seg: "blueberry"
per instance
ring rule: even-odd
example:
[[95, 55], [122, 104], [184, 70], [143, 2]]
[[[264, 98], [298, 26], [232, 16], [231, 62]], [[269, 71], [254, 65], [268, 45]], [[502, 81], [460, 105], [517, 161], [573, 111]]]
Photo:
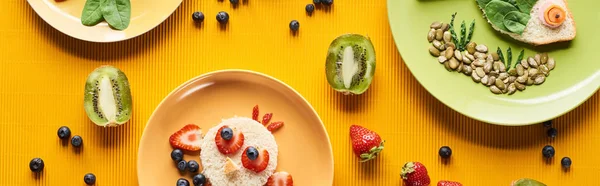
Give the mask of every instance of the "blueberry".
[[313, 0], [313, 3], [316, 4], [320, 4], [321, 2], [321, 0]]
[[188, 170], [191, 172], [197, 172], [199, 168], [199, 164], [194, 160], [190, 160], [188, 163]]
[[247, 157], [251, 160], [253, 160], [257, 159], [257, 158], [259, 154], [258, 150], [254, 147], [250, 146], [250, 148], [249, 146], [246, 152]]
[[84, 181], [87, 185], [91, 185], [95, 184], [96, 180], [96, 176], [95, 175], [91, 173], [87, 173], [84, 177]]
[[69, 128], [65, 126], [61, 126], [58, 130], [57, 134], [60, 139], [68, 139], [70, 137], [71, 133], [70, 129]]
[[71, 140], [71, 144], [75, 147], [81, 147], [82, 143], [83, 143], [82, 138], [78, 135], [74, 135], [76, 136], [73, 136]]
[[187, 166], [187, 162], [184, 160], [179, 161], [177, 164], [177, 168], [180, 170], [178, 171], [182, 171], [182, 172], [186, 170]]
[[31, 171], [38, 173], [42, 171], [44, 167], [44, 161], [40, 158], [35, 158], [31, 160], [29, 166]]
[[321, 0], [321, 1], [324, 5], [328, 5], [328, 6], [333, 4], [333, 0]]
[[227, 12], [221, 11], [216, 15], [216, 18], [218, 22], [223, 24], [228, 22], [229, 16]]
[[237, 5], [239, 2], [239, 0], [229, 0], [230, 2], [231, 3], [235, 5]]
[[555, 128], [549, 128], [547, 131], [547, 136], [551, 138], [555, 138], [557, 135], [557, 129]]
[[315, 7], [313, 4], [307, 4], [305, 8], [306, 12], [308, 13], [312, 13], [314, 11]]
[[552, 127], [552, 120], [548, 120], [548, 121], [543, 122], [544, 127], [548, 128]]
[[198, 22], [202, 22], [204, 19], [204, 14], [201, 12], [197, 12], [199, 11], [195, 12], [192, 15], [193, 20]]
[[179, 149], [174, 149], [171, 153], [171, 157], [175, 162], [179, 162], [179, 161], [183, 160], [183, 151]]
[[231, 140], [233, 136], [233, 132], [231, 128], [227, 127], [224, 127], [221, 132], [220, 134], [223, 139], [226, 140]]
[[193, 182], [194, 186], [202, 186], [206, 183], [206, 179], [204, 175], [202, 174], [198, 174], [193, 177]]
[[179, 178], [181, 179], [178, 179], [177, 184], [177, 186], [189, 186], [189, 181], [183, 178]]
[[300, 25], [298, 21], [296, 20], [292, 20], [289, 25], [290, 29], [293, 31], [297, 31], [299, 29]]
[[572, 163], [571, 159], [568, 157], [563, 157], [561, 160], [561, 166], [562, 164], [563, 168], [568, 168], [566, 169], [570, 168], [570, 167]]
[[546, 145], [544, 148], [543, 146], [542, 153], [545, 158], [551, 158], [555, 155], [555, 151], [554, 147], [550, 145]]
[[452, 152], [451, 148], [447, 146], [442, 146], [439, 150], [439, 152], [438, 152], [441, 157], [444, 158], [449, 158], [451, 156]]

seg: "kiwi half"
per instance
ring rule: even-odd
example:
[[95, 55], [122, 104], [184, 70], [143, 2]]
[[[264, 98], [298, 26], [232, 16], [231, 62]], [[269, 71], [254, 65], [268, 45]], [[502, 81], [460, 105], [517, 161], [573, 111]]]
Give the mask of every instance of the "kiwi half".
[[358, 95], [364, 93], [369, 87], [372, 81], [374, 75], [376, 63], [375, 52], [374, 48], [369, 38], [358, 34], [346, 34], [338, 37], [330, 44], [326, 62], [326, 74], [328, 82], [332, 88], [347, 95]]
[[125, 123], [130, 119], [131, 115], [132, 100], [128, 80], [125, 74], [120, 70], [111, 66], [101, 66], [90, 73], [87, 79], [85, 87], [84, 104], [84, 108], [90, 120], [97, 125], [107, 127], [117, 126]]

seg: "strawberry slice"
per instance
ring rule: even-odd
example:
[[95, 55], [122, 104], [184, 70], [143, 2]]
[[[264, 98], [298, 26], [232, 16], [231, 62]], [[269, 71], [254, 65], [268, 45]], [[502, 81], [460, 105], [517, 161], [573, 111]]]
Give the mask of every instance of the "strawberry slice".
[[293, 181], [292, 176], [288, 173], [283, 171], [281, 172], [277, 172], [273, 174], [268, 178], [266, 186], [293, 186]]
[[270, 121], [273, 115], [273, 113], [267, 113], [263, 116], [262, 120], [262, 124], [264, 125], [267, 125]]
[[274, 132], [276, 130], [280, 128], [284, 125], [284, 122], [280, 121], [276, 121], [278, 122], [274, 122], [270, 124], [267, 126], [267, 130], [271, 131], [269, 132]]
[[170, 136], [169, 141], [172, 147], [177, 149], [181, 149], [192, 152], [197, 151], [199, 151], [202, 143], [202, 133], [201, 129], [197, 126], [193, 124], [188, 124], [178, 131]]
[[242, 132], [228, 127], [228, 126], [225, 125], [218, 129], [218, 130], [215, 136], [215, 142], [218, 149], [222, 154], [228, 154], [233, 153], [240, 149], [243, 146], [244, 142], [244, 136]]
[[258, 119], [259, 113], [259, 109], [258, 105], [256, 105], [253, 107], [252, 118], [252, 119], [258, 122], [260, 122]]
[[242, 164], [244, 167], [257, 173], [262, 171], [265, 170], [268, 165], [269, 159], [269, 154], [267, 150], [265, 149], [259, 149], [252, 146], [248, 146], [244, 151], [242, 154], [242, 159], [241, 157]]

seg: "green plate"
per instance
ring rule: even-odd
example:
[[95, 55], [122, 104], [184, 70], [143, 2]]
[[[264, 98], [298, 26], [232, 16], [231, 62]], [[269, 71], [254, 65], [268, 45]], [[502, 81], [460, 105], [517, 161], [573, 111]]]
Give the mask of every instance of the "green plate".
[[[600, 3], [593, 1], [582, 1], [572, 0], [568, 2], [577, 26], [577, 34], [574, 40], [570, 42], [537, 47], [519, 42], [497, 32], [484, 20], [482, 12], [478, 8], [475, 0], [388, 0], [388, 14], [391, 28], [395, 42], [404, 62], [418, 81], [435, 97], [443, 103], [456, 111], [474, 119], [493, 124], [514, 126], [534, 124], [555, 118], [575, 108], [594, 94], [600, 86], [600, 35], [598, 28], [600, 17], [596, 8]], [[472, 41], [486, 44], [493, 52], [498, 46], [505, 50], [510, 46], [513, 50], [513, 61], [521, 50], [525, 48], [525, 56], [531, 56], [537, 52], [548, 52], [550, 56], [555, 58], [556, 66], [542, 85], [538, 86], [528, 86], [525, 91], [516, 93], [512, 95], [495, 95], [486, 87], [480, 84], [476, 84], [469, 76], [454, 72], [449, 72], [433, 57], [428, 52], [429, 43], [426, 38], [430, 23], [434, 21], [450, 22], [451, 14], [458, 12], [454, 25], [458, 25], [464, 20], [469, 24], [472, 20], [476, 21], [475, 29]]]

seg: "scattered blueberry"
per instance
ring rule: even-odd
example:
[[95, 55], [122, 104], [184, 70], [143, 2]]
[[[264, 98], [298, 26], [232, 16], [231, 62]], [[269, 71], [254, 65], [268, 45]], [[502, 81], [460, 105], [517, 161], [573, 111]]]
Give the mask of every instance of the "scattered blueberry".
[[58, 130], [58, 132], [57, 133], [60, 139], [68, 139], [70, 137], [71, 133], [70, 129], [69, 128], [65, 126], [61, 126]]
[[221, 11], [217, 14], [216, 18], [218, 22], [223, 24], [228, 22], [229, 16], [227, 12]]
[[182, 172], [186, 170], [187, 166], [187, 162], [184, 160], [182, 160], [177, 163], [177, 167], [181, 172], [182, 170]]
[[253, 160], [257, 159], [257, 158], [259, 154], [258, 150], [254, 147], [251, 146], [251, 148], [250, 146], [246, 152], [247, 157], [251, 160]]
[[328, 6], [333, 4], [333, 0], [321, 0], [321, 1], [324, 5], [328, 5]]
[[204, 19], [204, 14], [201, 12], [197, 12], [199, 11], [195, 12], [192, 15], [193, 20], [198, 22], [202, 22]]
[[177, 186], [189, 186], [189, 181], [183, 178], [179, 178], [181, 179], [178, 179], [177, 184]]
[[548, 121], [543, 122], [544, 127], [548, 128], [552, 127], [552, 120], [548, 120]]
[[311, 13], [314, 11], [315, 7], [313, 4], [307, 4], [305, 8], [306, 12], [310, 14]]
[[199, 168], [199, 164], [194, 160], [190, 160], [188, 163], [188, 170], [191, 172], [197, 172]]
[[439, 152], [438, 152], [441, 157], [444, 158], [449, 158], [451, 156], [452, 152], [451, 148], [447, 146], [442, 146], [439, 150]]
[[313, 3], [316, 4], [320, 4], [321, 2], [321, 0], [313, 0]]
[[44, 161], [40, 158], [35, 158], [31, 160], [29, 166], [31, 171], [38, 173], [42, 171], [44, 167]]
[[83, 142], [81, 137], [78, 135], [74, 135], [76, 136], [73, 136], [71, 140], [71, 144], [75, 147], [79, 147], [81, 146]]
[[296, 20], [292, 20], [289, 25], [290, 29], [293, 31], [297, 31], [299, 29], [300, 25], [298, 21]]
[[547, 131], [547, 136], [551, 138], [555, 138], [557, 135], [557, 129], [555, 128], [549, 128]]
[[571, 159], [568, 157], [563, 157], [561, 160], [561, 165], [564, 166], [562, 167], [568, 169], [568, 167], [569, 169], [572, 163]]
[[198, 174], [193, 177], [193, 182], [194, 186], [202, 186], [206, 183], [206, 179], [204, 175], [202, 174]]
[[179, 162], [179, 161], [183, 160], [183, 151], [179, 149], [174, 149], [171, 153], [171, 157], [175, 162]]
[[542, 153], [545, 158], [551, 158], [555, 155], [555, 151], [554, 147], [550, 145], [546, 145], [544, 148], [543, 146]]
[[95, 184], [96, 180], [96, 176], [95, 175], [91, 173], [87, 173], [84, 177], [84, 181], [87, 185], [91, 185]]
[[223, 139], [225, 140], [229, 140], [233, 137], [233, 133], [232, 129], [228, 127], [224, 127], [221, 132], [220, 134]]
[[235, 5], [237, 5], [239, 2], [239, 0], [229, 0], [230, 2], [231, 3]]

